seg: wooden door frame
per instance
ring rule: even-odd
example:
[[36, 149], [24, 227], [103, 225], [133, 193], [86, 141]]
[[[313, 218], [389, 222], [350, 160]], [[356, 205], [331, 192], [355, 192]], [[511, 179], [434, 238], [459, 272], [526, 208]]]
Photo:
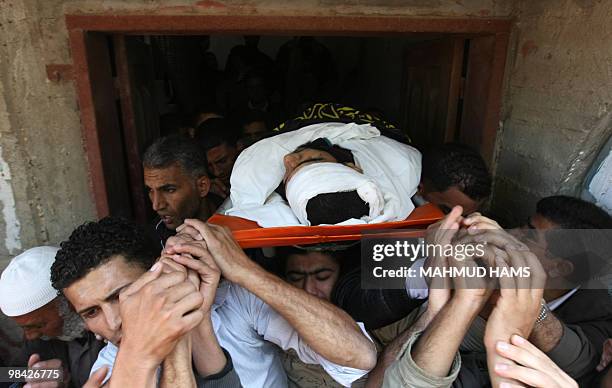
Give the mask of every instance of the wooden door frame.
[[[92, 69], [110, 64], [101, 62], [101, 56], [92, 54], [90, 37], [99, 33], [114, 35], [132, 34], [141, 35], [207, 35], [211, 34], [232, 35], [301, 35], [324, 36], [384, 36], [398, 37], [417, 34], [463, 34], [473, 39], [494, 37], [494, 48], [485, 104], [481, 150], [486, 160], [491, 163], [494, 152], [495, 140], [501, 107], [503, 78], [509, 39], [512, 23], [512, 19], [452, 18], [421, 18], [397, 16], [279, 16], [244, 15], [226, 16], [199, 15], [134, 15], [76, 14], [65, 16], [73, 64], [73, 71], [81, 117], [83, 137], [90, 175], [90, 185], [98, 217], [113, 213], [112, 199], [108, 191], [108, 183], [113, 170], [105, 166], [105, 150], [118, 145], [108, 141], [104, 135], [119, 129], [117, 120], [107, 120], [110, 116], [118, 117], [116, 107], [108, 104], [109, 88], [104, 86], [102, 81], [92, 76]], [[134, 148], [128, 144], [128, 149]]]

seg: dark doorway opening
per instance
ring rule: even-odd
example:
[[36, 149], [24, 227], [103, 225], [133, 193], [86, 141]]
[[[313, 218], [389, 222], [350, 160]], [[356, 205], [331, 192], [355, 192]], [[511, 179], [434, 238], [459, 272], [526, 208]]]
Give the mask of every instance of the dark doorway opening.
[[[187, 16], [170, 18], [125, 16], [110, 20], [103, 16], [67, 16], [94, 196], [99, 215], [114, 214], [131, 217], [144, 221], [151, 216], [142, 181], [140, 156], [148, 144], [176, 124], [176, 117], [189, 126], [195, 112], [205, 106], [213, 106], [226, 114], [236, 115], [252, 100], [244, 98], [252, 88], [248, 72], [231, 73], [236, 61], [235, 48], [250, 44], [243, 36], [261, 35], [257, 48], [261, 55], [251, 59], [263, 68], [267, 103], [276, 106], [271, 125], [294, 116], [311, 102], [334, 102], [374, 112], [407, 132], [416, 148], [447, 141], [460, 141], [478, 148], [488, 162], [492, 160], [500, 106], [503, 73], [510, 23], [506, 20], [465, 19], [431, 20], [400, 18], [324, 18], [292, 17], [293, 28], [276, 24], [278, 18]], [[296, 49], [302, 42], [309, 44], [306, 49]]]

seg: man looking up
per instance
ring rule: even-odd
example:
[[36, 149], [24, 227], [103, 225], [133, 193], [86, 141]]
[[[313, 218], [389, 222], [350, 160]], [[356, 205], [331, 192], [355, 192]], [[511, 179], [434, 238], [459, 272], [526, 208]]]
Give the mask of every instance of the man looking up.
[[24, 346], [29, 367], [50, 368], [63, 368], [65, 375], [61, 387], [80, 387], [87, 381], [90, 369], [104, 344], [86, 331], [81, 318], [72, 311], [67, 301], [62, 297], [58, 297], [56, 290], [51, 286], [50, 269], [55, 259], [57, 248], [48, 246], [32, 248], [13, 258], [0, 277], [0, 309], [23, 329], [25, 340]]
[[434, 203], [446, 213], [455, 206], [462, 206], [465, 216], [478, 210], [490, 195], [492, 181], [486, 165], [482, 158], [476, 151], [465, 145], [454, 143], [449, 143], [431, 148], [423, 153], [422, 170], [421, 180], [417, 194], [413, 199], [418, 207], [425, 201]]
[[205, 155], [199, 147], [191, 140], [185, 137], [177, 136], [167, 136], [159, 139], [148, 148], [143, 155], [144, 181], [153, 209], [161, 219], [154, 227], [163, 245], [167, 238], [175, 233], [175, 229], [187, 218], [195, 218], [206, 220], [214, 213], [218, 204], [209, 196], [210, 180], [207, 174]]

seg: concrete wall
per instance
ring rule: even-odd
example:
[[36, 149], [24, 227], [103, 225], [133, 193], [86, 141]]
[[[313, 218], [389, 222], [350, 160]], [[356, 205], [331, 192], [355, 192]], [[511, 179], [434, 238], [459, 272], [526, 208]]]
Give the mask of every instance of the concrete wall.
[[598, 150], [612, 134], [612, 35], [612, 0], [551, 0], [531, 1], [518, 1], [515, 14], [517, 19], [512, 50], [506, 71], [509, 77], [503, 118], [497, 166], [493, 211], [510, 221], [524, 221], [534, 207], [538, 198], [558, 193], [574, 195]]

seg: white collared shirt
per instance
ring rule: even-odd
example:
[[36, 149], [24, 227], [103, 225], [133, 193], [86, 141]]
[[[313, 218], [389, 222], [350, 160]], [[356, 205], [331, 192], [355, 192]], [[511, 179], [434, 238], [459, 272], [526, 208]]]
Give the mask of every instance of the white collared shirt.
[[[226, 280], [219, 285], [211, 314], [212, 325], [220, 345], [228, 351], [231, 356], [234, 367], [243, 387], [287, 387], [287, 380], [279, 354], [280, 350], [294, 349], [301, 360], [306, 363], [321, 365], [330, 376], [339, 383], [346, 386], [368, 373], [368, 371], [345, 367], [332, 363], [316, 353], [305, 343], [300, 338], [294, 328], [274, 310], [251, 292]], [[119, 349], [109, 343], [100, 353], [92, 369], [92, 373], [106, 364], [111, 369]], [[365, 335], [365, 328], [360, 324], [361, 328]]]

